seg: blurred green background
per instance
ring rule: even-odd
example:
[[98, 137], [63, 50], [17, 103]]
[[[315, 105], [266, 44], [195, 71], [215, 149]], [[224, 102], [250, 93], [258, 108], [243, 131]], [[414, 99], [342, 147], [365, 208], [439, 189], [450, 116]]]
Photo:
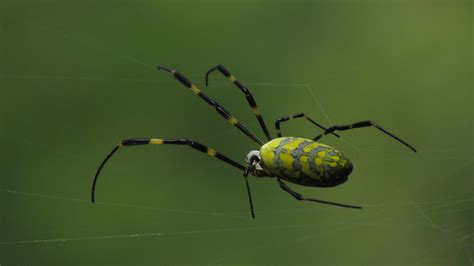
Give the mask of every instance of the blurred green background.
[[[198, 1], [21, 1], [1, 0], [0, 5], [0, 265], [426, 265], [473, 265], [473, 84], [472, 1]], [[256, 145], [168, 75], [153, 68], [158, 63], [179, 70], [200, 86], [208, 69], [220, 62], [251, 89], [270, 128], [278, 117], [302, 111], [325, 125], [372, 119], [418, 148], [419, 153], [415, 155], [398, 143], [372, 129], [343, 132], [341, 140], [329, 136], [323, 141], [338, 148], [353, 160], [355, 168], [348, 182], [338, 187], [327, 189], [291, 186], [306, 196], [365, 206], [361, 211], [296, 201], [278, 187], [274, 179], [251, 179], [257, 219], [251, 220], [242, 174], [229, 166], [186, 147], [166, 146], [143, 146], [120, 150], [103, 171], [97, 190], [97, 205], [89, 203], [92, 178], [100, 162], [121, 138], [149, 136], [161, 138], [186, 137], [200, 141], [239, 161]], [[262, 138], [262, 133], [242, 94], [222, 77], [215, 73], [205, 93], [219, 102]], [[283, 125], [283, 134], [312, 138], [320, 131], [303, 121], [293, 121]]]

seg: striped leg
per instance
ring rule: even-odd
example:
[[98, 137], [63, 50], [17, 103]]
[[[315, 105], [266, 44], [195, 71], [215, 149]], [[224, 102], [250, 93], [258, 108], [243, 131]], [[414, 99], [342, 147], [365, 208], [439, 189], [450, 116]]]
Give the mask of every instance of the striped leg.
[[210, 98], [199, 89], [193, 84], [183, 75], [180, 72], [160, 66], [156, 66], [158, 70], [163, 70], [167, 72], [172, 74], [176, 80], [177, 80], [182, 84], [190, 89], [194, 93], [197, 95], [207, 103], [215, 108], [216, 111], [230, 123], [235, 126], [259, 145], [263, 145], [263, 142], [253, 133], [247, 128], [243, 125], [221, 105], [214, 100]]
[[217, 65], [217, 66], [210, 69], [206, 74], [205, 80], [206, 82], [206, 86], [208, 86], [208, 78], [209, 74], [216, 70], [217, 70], [226, 77], [233, 83], [245, 94], [246, 98], [262, 129], [269, 142], [272, 138], [268, 130], [260, 112], [258, 108], [255, 100], [249, 89], [245, 86], [222, 65]]
[[283, 190], [287, 192], [295, 198], [295, 199], [300, 200], [309, 201], [326, 204], [336, 206], [342, 207], [351, 208], [361, 209], [362, 207], [351, 205], [344, 204], [327, 201], [309, 198], [306, 198], [297, 192], [294, 191], [289, 187], [282, 181], [278, 178], [277, 180], [280, 186]]
[[415, 148], [409, 144], [398, 137], [387, 131], [378, 125], [373, 121], [363, 121], [352, 124], [346, 125], [336, 125], [329, 128], [323, 133], [314, 138], [315, 141], [319, 140], [320, 138], [337, 130], [343, 131], [357, 128], [368, 127], [374, 127], [391, 137], [398, 141], [416, 153], [417, 152]]
[[[279, 118], [275, 123], [275, 126], [278, 138], [279, 137], [281, 137], [280, 124], [281, 122], [285, 122], [291, 120], [291, 119], [304, 118], [311, 123], [316, 126], [324, 130], [327, 130], [327, 128], [319, 124], [307, 116], [303, 113], [298, 113], [288, 116]], [[333, 136], [334, 135], [338, 137], [340, 136], [332, 132]]]
[[187, 139], [167, 139], [145, 138], [133, 138], [131, 139], [126, 139], [121, 141], [102, 162], [97, 171], [93, 181], [92, 192], [92, 201], [94, 204], [95, 198], [95, 189], [97, 180], [100, 173], [103, 167], [106, 163], [119, 148], [129, 146], [142, 145], [153, 144], [157, 145], [166, 144], [187, 145], [194, 149], [216, 158], [242, 171], [246, 171], [246, 167], [225, 156], [211, 148], [197, 142]]

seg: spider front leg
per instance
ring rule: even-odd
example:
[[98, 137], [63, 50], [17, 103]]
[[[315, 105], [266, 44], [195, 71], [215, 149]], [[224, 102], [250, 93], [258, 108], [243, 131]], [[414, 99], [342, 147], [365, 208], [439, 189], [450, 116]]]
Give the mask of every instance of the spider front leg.
[[99, 167], [94, 178], [92, 188], [91, 197], [93, 204], [95, 201], [95, 190], [98, 177], [102, 169], [106, 163], [119, 148], [124, 147], [142, 145], [149, 145], [147, 144], [156, 145], [168, 144], [179, 145], [187, 145], [194, 149], [206, 154], [212, 157], [214, 157], [242, 171], [246, 170], [246, 167], [222, 154], [211, 148], [199, 143], [192, 140], [186, 139], [169, 139], [147, 138], [133, 138], [127, 139], [121, 141], [109, 154], [102, 162]]
[[306, 198], [297, 192], [294, 191], [289, 187], [279, 178], [277, 178], [277, 180], [280, 186], [283, 190], [287, 192], [295, 198], [295, 199], [300, 200], [316, 202], [331, 205], [342, 207], [351, 208], [361, 209], [363, 207], [357, 206], [344, 204], [327, 201], [309, 198]]
[[161, 66], [157, 66], [157, 70], [162, 70], [170, 74], [179, 82], [186, 87], [190, 89], [193, 93], [201, 98], [205, 102], [209, 105], [213, 107], [217, 113], [225, 119], [231, 124], [236, 127], [241, 131], [247, 136], [260, 146], [264, 144], [258, 137], [245, 126], [241, 123], [229, 112], [220, 104], [216, 101], [212, 99], [203, 92], [195, 85], [181, 73], [175, 70], [165, 67]]
[[205, 79], [206, 86], [208, 86], [208, 78], [211, 73], [216, 70], [229, 79], [229, 81], [233, 83], [240, 90], [244, 93], [247, 100], [263, 131], [269, 142], [272, 138], [267, 128], [263, 118], [260, 112], [256, 102], [252, 94], [248, 88], [244, 85], [233, 75], [222, 65], [217, 65], [209, 70], [206, 74]]
[[368, 127], [374, 127], [391, 137], [398, 141], [416, 153], [417, 152], [415, 148], [414, 147], [398, 137], [384, 129], [378, 125], [373, 121], [368, 120], [370, 121], [363, 121], [352, 124], [346, 125], [336, 125], [329, 128], [323, 133], [314, 138], [313, 140], [317, 141], [323, 137], [324, 136], [333, 132], [337, 130], [343, 131], [357, 128]]

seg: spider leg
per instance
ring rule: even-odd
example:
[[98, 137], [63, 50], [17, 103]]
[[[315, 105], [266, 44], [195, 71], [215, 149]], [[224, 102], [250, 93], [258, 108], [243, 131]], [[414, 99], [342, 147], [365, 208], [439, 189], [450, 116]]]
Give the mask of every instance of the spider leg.
[[186, 139], [168, 139], [146, 138], [133, 138], [127, 139], [121, 141], [102, 162], [97, 171], [93, 181], [91, 196], [93, 204], [95, 200], [95, 190], [98, 177], [102, 169], [106, 163], [119, 148], [123, 147], [141, 145], [146, 145], [150, 144], [155, 145], [167, 144], [182, 145], [187, 145], [194, 149], [216, 158], [240, 170], [240, 171], [244, 171], [246, 167], [211, 148], [199, 143], [192, 140]]
[[216, 70], [226, 77], [242, 91], [245, 95], [245, 96], [263, 131], [269, 142], [272, 138], [268, 130], [264, 121], [254, 98], [249, 89], [238, 80], [222, 65], [217, 65], [209, 70], [206, 74], [205, 78], [206, 86], [208, 86], [208, 80], [209, 74]]
[[249, 172], [253, 170], [256, 167], [252, 164], [256, 161], [260, 161], [259, 160], [258, 156], [252, 156], [249, 160], [248, 165], [245, 170], [243, 175], [245, 179], [248, 195], [251, 212], [252, 218], [255, 219], [255, 215], [254, 211], [253, 202], [252, 198], [249, 184], [248, 179]]
[[[275, 124], [275, 128], [277, 133], [278, 138], [279, 137], [283, 136], [281, 134], [280, 127], [280, 123], [288, 121], [293, 119], [304, 118], [311, 123], [316, 126], [324, 130], [327, 130], [327, 128], [314, 121], [314, 120], [307, 116], [303, 113], [298, 113], [288, 116], [282, 117], [276, 120]], [[338, 134], [334, 133], [331, 133], [337, 137], [341, 137]]]
[[314, 138], [316, 142], [324, 136], [333, 132], [337, 130], [342, 131], [358, 128], [367, 127], [374, 127], [401, 143], [416, 153], [417, 152], [415, 148], [403, 140], [391, 133], [381, 127], [374, 122], [375, 121], [363, 121], [347, 125], [335, 125], [329, 128], [323, 133]]
[[197, 95], [203, 100], [211, 106], [215, 108], [215, 110], [231, 124], [238, 128], [241, 131], [255, 142], [261, 146], [263, 143], [257, 136], [246, 127], [242, 124], [231, 114], [221, 105], [206, 95], [182, 74], [180, 72], [161, 66], [157, 66], [157, 70], [163, 70], [173, 75], [173, 77], [186, 87], [190, 89], [193, 93]]
[[279, 184], [282, 189], [287, 192], [291, 195], [296, 199], [302, 201], [300, 200], [316, 202], [326, 204], [342, 207], [351, 208], [361, 209], [363, 207], [338, 203], [327, 201], [309, 198], [306, 198], [297, 192], [294, 191], [289, 187], [279, 178], [277, 178]]

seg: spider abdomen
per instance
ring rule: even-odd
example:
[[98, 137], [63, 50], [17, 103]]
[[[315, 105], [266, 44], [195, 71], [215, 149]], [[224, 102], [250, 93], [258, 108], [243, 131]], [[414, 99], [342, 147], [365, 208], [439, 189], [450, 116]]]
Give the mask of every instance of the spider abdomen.
[[261, 147], [260, 153], [262, 165], [269, 174], [294, 183], [307, 186], [326, 187], [336, 186], [346, 181], [353, 168], [351, 161], [339, 151], [327, 145], [307, 139], [292, 137], [285, 137], [272, 140]]

